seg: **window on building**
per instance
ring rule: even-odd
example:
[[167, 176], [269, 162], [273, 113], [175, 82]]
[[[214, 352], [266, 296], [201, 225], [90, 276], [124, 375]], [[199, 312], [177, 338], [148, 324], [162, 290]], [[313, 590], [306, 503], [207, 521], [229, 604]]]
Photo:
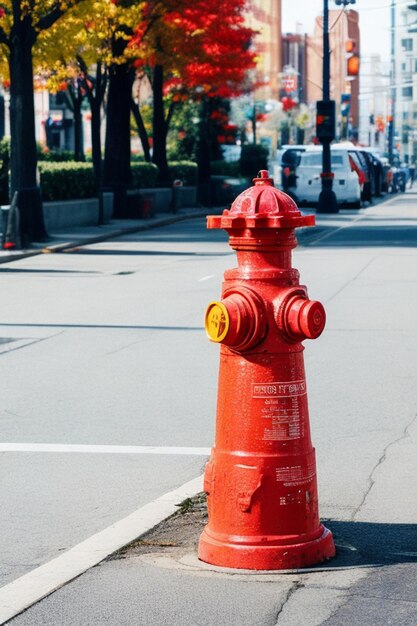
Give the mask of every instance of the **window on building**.
[[402, 63], [401, 66], [402, 71], [405, 71], [406, 69], [406, 64], [404, 63]]
[[411, 86], [407, 87], [404, 87], [402, 90], [402, 97], [405, 98], [412, 98], [413, 96], [413, 87]]
[[402, 39], [401, 42], [402, 49], [405, 51], [412, 51], [413, 49], [413, 42], [412, 38], [405, 38], [407, 39]]

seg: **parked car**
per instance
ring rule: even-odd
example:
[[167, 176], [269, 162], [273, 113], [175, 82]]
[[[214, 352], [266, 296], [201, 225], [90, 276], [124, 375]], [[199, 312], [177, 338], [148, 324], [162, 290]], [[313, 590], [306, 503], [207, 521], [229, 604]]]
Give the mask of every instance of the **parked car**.
[[385, 177], [383, 164], [379, 156], [373, 152], [369, 148], [368, 152], [371, 157], [372, 161], [372, 165], [374, 173], [375, 185], [375, 194], [377, 197], [382, 195], [384, 188], [384, 177]]
[[409, 176], [409, 170], [407, 165], [397, 162], [392, 168], [393, 173], [392, 190], [393, 193], [400, 192], [405, 192], [406, 188], [407, 181]]
[[[351, 168], [357, 175], [360, 188], [360, 198], [362, 201], [364, 194], [364, 188], [368, 181], [367, 174], [363, 161], [360, 156], [356, 150], [348, 150], [349, 161]], [[359, 201], [359, 206], [361, 204]]]
[[[355, 208], [360, 207], [361, 195], [365, 178], [364, 173], [360, 165], [353, 167], [352, 158], [348, 149], [335, 149], [331, 148], [331, 169], [334, 174], [333, 187], [338, 203]], [[300, 154], [300, 162], [297, 169], [295, 195], [300, 203], [316, 203], [321, 191], [322, 147], [310, 147]], [[356, 163], [360, 163], [355, 155]], [[359, 170], [363, 178], [360, 180]]]
[[382, 190], [383, 192], [392, 193], [393, 175], [393, 170], [389, 162], [388, 158], [384, 157], [379, 157], [383, 169]]
[[[358, 146], [350, 142], [333, 143], [331, 147], [332, 159], [332, 170], [335, 175], [334, 182], [334, 189], [339, 203], [353, 207], [359, 207], [362, 201], [372, 202], [373, 197], [379, 196], [384, 192], [393, 192], [405, 190], [408, 170], [399, 164], [394, 168], [390, 166], [387, 160], [382, 157], [371, 148]], [[322, 153], [322, 147], [310, 145], [288, 145], [277, 151], [275, 158], [269, 165], [276, 184], [280, 186], [300, 203], [316, 203], [321, 189]]]
[[376, 195], [376, 178], [372, 155], [367, 151], [363, 149], [356, 148], [356, 152], [360, 160], [364, 171], [366, 176], [366, 180], [363, 187], [362, 196], [362, 200], [365, 201], [372, 202], [372, 198]]
[[277, 186], [281, 187], [287, 193], [292, 193], [296, 186], [296, 168], [298, 167], [301, 153], [307, 150], [311, 146], [303, 145], [284, 145], [281, 149], [277, 150], [274, 158], [269, 161], [268, 168]]
[[383, 170], [381, 162], [374, 153], [371, 148], [367, 147], [358, 146], [350, 142], [343, 142], [338, 144], [333, 144], [332, 149], [338, 148], [343, 149], [348, 149], [351, 155], [354, 151], [357, 155], [357, 160], [359, 161], [361, 170], [364, 172], [366, 179], [363, 184], [361, 199], [364, 201], [372, 202], [372, 197], [381, 195], [382, 191], [382, 186]]

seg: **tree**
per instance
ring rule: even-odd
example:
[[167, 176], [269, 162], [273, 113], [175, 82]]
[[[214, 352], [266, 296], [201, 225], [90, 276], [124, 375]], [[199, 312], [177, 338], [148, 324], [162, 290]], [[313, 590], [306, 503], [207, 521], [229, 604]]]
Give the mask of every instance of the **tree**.
[[68, 105], [74, 116], [74, 157], [76, 161], [85, 161], [83, 134], [82, 119], [82, 105], [85, 98], [85, 91], [83, 87], [82, 79], [78, 78], [74, 78], [65, 84], [65, 89], [62, 87], [66, 97]]
[[[175, 108], [188, 98], [195, 99], [201, 102], [200, 119], [200, 155], [206, 151], [206, 142], [205, 121], [209, 115], [206, 97], [230, 97], [241, 92], [247, 70], [254, 65], [254, 53], [249, 50], [254, 31], [244, 26], [243, 12], [245, 4], [244, 0], [228, 1], [219, 4], [216, 0], [166, 0], [163, 11], [144, 37], [146, 20], [139, 25], [131, 45], [137, 48], [138, 57], [137, 66], [149, 75], [153, 91], [153, 162], [158, 165], [161, 180], [166, 180], [168, 175], [166, 146], [168, 130]], [[200, 173], [205, 169], [203, 164]]]
[[133, 88], [133, 92], [131, 104], [131, 111], [134, 118], [146, 162], [150, 162], [152, 161], [150, 149], [148, 129], [145, 122], [143, 114], [143, 107], [141, 107], [141, 90], [144, 85], [146, 90], [149, 84], [147, 76], [143, 73], [142, 74], [138, 73], [134, 81]]
[[19, 201], [21, 236], [24, 245], [34, 240], [42, 240], [47, 236], [44, 224], [40, 191], [37, 185], [37, 155], [35, 135], [33, 69], [33, 48], [40, 33], [49, 29], [76, 4], [82, 0], [59, 1], [51, 0], [6, 0], [2, 8], [0, 20], [0, 42], [6, 52], [10, 81], [11, 170], [11, 192], [19, 191]]
[[127, 212], [126, 191], [131, 182], [130, 158], [131, 154], [130, 143], [130, 112], [133, 104], [132, 89], [135, 73], [132, 63], [134, 52], [129, 45], [135, 26], [143, 20], [143, 13], [146, 8], [146, 2], [138, 3], [132, 0], [113, 0], [115, 5], [127, 12], [123, 22], [119, 21], [118, 26], [112, 35], [110, 43], [113, 59], [112, 63], [109, 67], [109, 83], [107, 103], [107, 119], [105, 145], [105, 157], [103, 175], [104, 185], [113, 190], [114, 198], [115, 214], [123, 218]]
[[[131, 152], [130, 145], [130, 115], [134, 72], [129, 61], [118, 64], [112, 64], [109, 69], [109, 85], [107, 103], [107, 119], [105, 143], [105, 155], [103, 177], [105, 187], [111, 189], [114, 194], [114, 200], [115, 214], [119, 217], [125, 217], [127, 210], [126, 191], [131, 183], [130, 156]], [[113, 53], [122, 55], [126, 46], [122, 38], [116, 38], [113, 43]]]
[[[131, 55], [126, 46], [130, 38], [126, 35], [141, 18], [141, 4], [134, 2], [117, 3], [111, 0], [95, 0], [93, 16], [88, 4], [79, 5], [55, 27], [41, 37], [38, 49], [38, 61], [41, 71], [49, 73], [49, 86], [59, 85], [62, 80], [66, 81], [70, 92], [73, 85], [77, 85], [78, 93], [87, 98], [91, 113], [91, 130], [93, 163], [97, 193], [100, 199], [103, 182], [103, 171], [101, 141], [101, 115], [103, 102], [109, 80], [109, 75], [115, 68], [123, 66]], [[109, 175], [105, 176], [105, 183], [115, 183], [123, 180], [123, 174], [114, 165], [114, 159], [119, 164], [117, 157], [110, 146], [107, 161], [113, 163]], [[110, 96], [110, 111], [108, 115], [108, 126], [112, 127], [111, 115], [118, 115], [112, 111], [113, 98]], [[63, 37], [68, 43], [64, 51], [59, 43]], [[130, 145], [128, 145], [128, 158], [130, 158]], [[120, 45], [115, 45], [116, 40]]]

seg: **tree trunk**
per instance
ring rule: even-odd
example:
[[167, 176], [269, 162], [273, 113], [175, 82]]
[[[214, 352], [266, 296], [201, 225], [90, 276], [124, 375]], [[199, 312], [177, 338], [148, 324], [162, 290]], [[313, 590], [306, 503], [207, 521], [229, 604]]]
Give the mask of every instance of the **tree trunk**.
[[305, 129], [297, 127], [296, 132], [296, 144], [301, 145], [305, 144], [304, 143], [305, 137]]
[[81, 111], [83, 98], [81, 94], [80, 83], [75, 88], [72, 84], [68, 86], [68, 91], [70, 106], [74, 116], [74, 157], [76, 161], [85, 161], [84, 146], [83, 138], [82, 115]]
[[102, 181], [103, 168], [102, 166], [101, 143], [101, 100], [97, 91], [95, 97], [90, 100], [91, 117], [92, 156], [95, 184], [95, 190], [97, 194], [99, 202], [99, 208], [98, 225], [104, 225], [104, 213]]
[[91, 128], [92, 150], [92, 156], [96, 187], [97, 191], [101, 193], [102, 187], [102, 177], [103, 173], [102, 160], [101, 135], [101, 108], [107, 84], [107, 78], [105, 73], [103, 73], [101, 61], [96, 63], [96, 71], [94, 92], [87, 84], [87, 93], [89, 101], [91, 113]]
[[148, 135], [143, 120], [140, 110], [139, 106], [132, 98], [131, 103], [131, 110], [133, 114], [137, 127], [139, 136], [144, 154], [145, 161], [151, 162], [150, 148]]
[[290, 128], [287, 126], [282, 126], [281, 129], [281, 145], [286, 145], [289, 143], [290, 137]]
[[22, 243], [24, 247], [33, 241], [41, 241], [46, 239], [47, 235], [44, 222], [40, 190], [37, 184], [37, 154], [35, 134], [32, 47], [34, 40], [34, 34], [28, 18], [24, 18], [14, 30], [9, 59], [10, 81], [10, 117], [11, 139], [11, 197], [17, 190], [19, 194], [20, 227]]
[[97, 191], [102, 187], [102, 166], [101, 143], [101, 101], [96, 97], [90, 102], [91, 118], [91, 127], [92, 149], [92, 155], [95, 183]]
[[132, 73], [128, 64], [112, 65], [110, 70], [107, 109], [107, 122], [105, 144], [105, 155], [103, 175], [103, 185], [114, 192], [115, 217], [123, 217], [127, 216], [126, 191], [131, 182], [130, 156], [131, 152], [130, 141], [130, 117], [133, 77]]
[[200, 114], [199, 131], [197, 149], [198, 177], [198, 194], [199, 202], [205, 206], [210, 206], [211, 202], [211, 182], [210, 137], [210, 110], [209, 103], [205, 97], [200, 104]]
[[252, 142], [255, 146], [257, 143], [257, 125], [256, 114], [257, 116], [256, 109], [256, 103], [254, 103], [253, 109], [253, 113], [251, 119], [252, 130], [253, 138]]
[[152, 159], [153, 163], [157, 165], [159, 170], [158, 179], [159, 184], [163, 186], [168, 185], [171, 183], [167, 157], [166, 143], [167, 135], [167, 126], [165, 118], [163, 96], [163, 67], [157, 64], [154, 69], [152, 86], [153, 90], [153, 152]]
[[81, 56], [77, 56], [77, 60], [81, 69], [84, 73], [85, 77], [82, 83], [86, 93], [90, 108], [91, 114], [91, 127], [92, 157], [94, 174], [95, 188], [99, 201], [99, 225], [104, 224], [104, 215], [102, 191], [102, 184], [103, 186], [102, 175], [103, 169], [102, 164], [101, 141], [101, 108], [107, 84], [107, 75], [102, 69], [102, 64], [99, 60], [96, 64], [95, 79], [90, 79], [86, 63]]

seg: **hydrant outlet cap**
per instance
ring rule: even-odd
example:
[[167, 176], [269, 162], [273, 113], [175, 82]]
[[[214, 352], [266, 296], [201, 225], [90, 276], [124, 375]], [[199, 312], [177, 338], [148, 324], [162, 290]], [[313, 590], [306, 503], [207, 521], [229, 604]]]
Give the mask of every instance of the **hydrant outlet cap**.
[[239, 230], [247, 228], [251, 229], [258, 228], [294, 228], [302, 226], [312, 226], [316, 223], [314, 215], [303, 215], [292, 198], [279, 189], [275, 188], [267, 170], [261, 170], [253, 180], [254, 185], [246, 190], [237, 197], [229, 210], [224, 210], [222, 216], [208, 216], [208, 228], [214, 228], [235, 229]]
[[214, 301], [209, 304], [206, 310], [205, 321], [205, 328], [208, 338], [215, 343], [221, 343], [229, 331], [230, 321], [229, 313], [225, 305], [221, 302]]
[[326, 314], [323, 305], [317, 301], [307, 301], [300, 311], [300, 327], [305, 336], [310, 339], [315, 339], [320, 336], [320, 335], [324, 329], [326, 321]]

